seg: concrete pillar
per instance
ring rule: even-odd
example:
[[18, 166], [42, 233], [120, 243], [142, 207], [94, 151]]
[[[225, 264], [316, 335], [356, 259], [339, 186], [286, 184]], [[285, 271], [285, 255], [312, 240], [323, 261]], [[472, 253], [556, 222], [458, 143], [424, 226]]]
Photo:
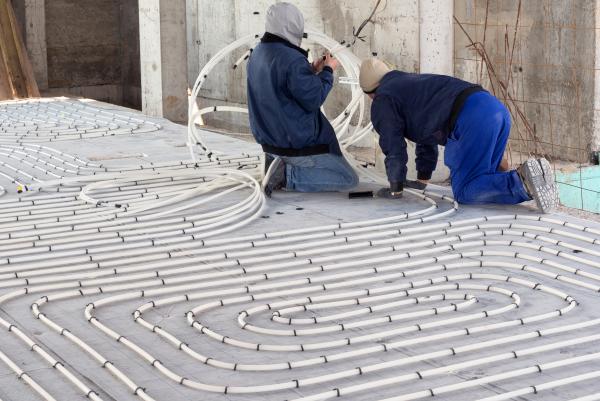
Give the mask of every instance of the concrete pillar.
[[142, 91], [142, 109], [145, 114], [156, 117], [163, 117], [178, 122], [187, 122], [187, 81], [188, 75], [186, 17], [186, 0], [139, 0], [140, 36], [141, 81]]
[[188, 56], [187, 54], [188, 66], [188, 83], [191, 88], [194, 84], [200, 71], [200, 44], [198, 16], [199, 14], [199, 1], [195, 0], [187, 1], [186, 19], [187, 39], [187, 48]]
[[[418, 4], [419, 8], [419, 72], [449, 75], [454, 75], [454, 41], [453, 28], [454, 2], [449, 0], [419, 0]], [[450, 173], [448, 169], [444, 164], [444, 149], [440, 147], [438, 164], [432, 178], [432, 182], [442, 182], [448, 178]], [[409, 161], [408, 166], [408, 179], [415, 179], [417, 174], [414, 160], [416, 149], [415, 144], [409, 141], [408, 146]]]
[[453, 51], [454, 49], [454, 31], [453, 22], [454, 2], [447, 0], [419, 0], [420, 38], [420, 55], [419, 57], [421, 73], [431, 73], [449, 75], [453, 75], [454, 69]]
[[40, 90], [44, 90], [48, 88], [48, 72], [47, 53], [46, 30], [45, 0], [24, 0], [24, 30], [23, 34], [35, 77]]

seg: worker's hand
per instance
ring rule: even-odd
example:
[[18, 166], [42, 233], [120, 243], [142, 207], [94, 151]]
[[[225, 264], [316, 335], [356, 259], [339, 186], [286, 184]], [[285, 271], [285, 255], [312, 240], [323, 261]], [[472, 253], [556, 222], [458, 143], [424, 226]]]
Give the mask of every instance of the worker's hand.
[[428, 181], [422, 180], [415, 180], [417, 181], [410, 180], [406, 180], [404, 183], [404, 187], [410, 188], [418, 190], [423, 190], [427, 187]]
[[382, 188], [377, 192], [376, 196], [377, 198], [394, 199], [401, 199], [403, 195], [403, 191], [395, 192], [391, 192], [390, 188]]
[[339, 66], [339, 61], [335, 58], [329, 53], [326, 53], [324, 57], [324, 66], [328, 66], [329, 67], [334, 71], [336, 71]]
[[319, 58], [315, 60], [314, 60], [312, 64], [312, 68], [314, 73], [317, 74], [319, 74], [323, 69], [325, 65], [325, 59], [323, 58]]

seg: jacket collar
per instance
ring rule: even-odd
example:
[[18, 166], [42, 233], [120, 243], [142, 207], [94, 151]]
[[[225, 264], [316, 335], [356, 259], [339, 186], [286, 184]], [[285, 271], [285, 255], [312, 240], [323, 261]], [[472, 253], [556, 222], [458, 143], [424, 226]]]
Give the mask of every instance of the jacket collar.
[[288, 47], [298, 51], [306, 57], [308, 57], [308, 51], [305, 51], [305, 50], [278, 36], [268, 32], [265, 32], [265, 33], [261, 40], [262, 43], [280, 43]]
[[396, 70], [392, 70], [383, 76], [378, 87], [372, 92], [370, 93], [375, 94], [376, 98], [379, 94], [379, 90], [384, 83], [395, 75], [398, 75], [395, 73], [405, 74], [404, 72]]

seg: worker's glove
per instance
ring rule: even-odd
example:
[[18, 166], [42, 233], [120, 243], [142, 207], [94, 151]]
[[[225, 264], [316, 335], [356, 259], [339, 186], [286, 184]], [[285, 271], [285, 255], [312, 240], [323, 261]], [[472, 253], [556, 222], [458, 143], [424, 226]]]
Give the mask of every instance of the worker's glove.
[[418, 190], [424, 190], [427, 186], [427, 184], [417, 180], [406, 180], [404, 183], [404, 187], [405, 187]]
[[398, 199], [402, 198], [403, 194], [403, 185], [400, 183], [390, 183], [390, 187], [388, 188], [384, 188], [380, 189], [377, 193], [377, 197], [379, 198], [394, 199]]

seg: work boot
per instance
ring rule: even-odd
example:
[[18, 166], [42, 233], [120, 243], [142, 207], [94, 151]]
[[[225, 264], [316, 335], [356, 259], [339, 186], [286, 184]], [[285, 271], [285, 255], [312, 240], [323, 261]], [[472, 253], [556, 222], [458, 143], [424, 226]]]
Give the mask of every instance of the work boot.
[[262, 186], [267, 197], [271, 197], [273, 191], [282, 189], [286, 187], [286, 175], [285, 164], [280, 157], [274, 157], [266, 152], [263, 160], [262, 179]]
[[532, 158], [523, 163], [517, 170], [527, 192], [536, 202], [539, 209], [544, 213], [550, 213], [558, 206], [558, 196], [553, 172], [549, 162], [545, 158], [537, 159]]

